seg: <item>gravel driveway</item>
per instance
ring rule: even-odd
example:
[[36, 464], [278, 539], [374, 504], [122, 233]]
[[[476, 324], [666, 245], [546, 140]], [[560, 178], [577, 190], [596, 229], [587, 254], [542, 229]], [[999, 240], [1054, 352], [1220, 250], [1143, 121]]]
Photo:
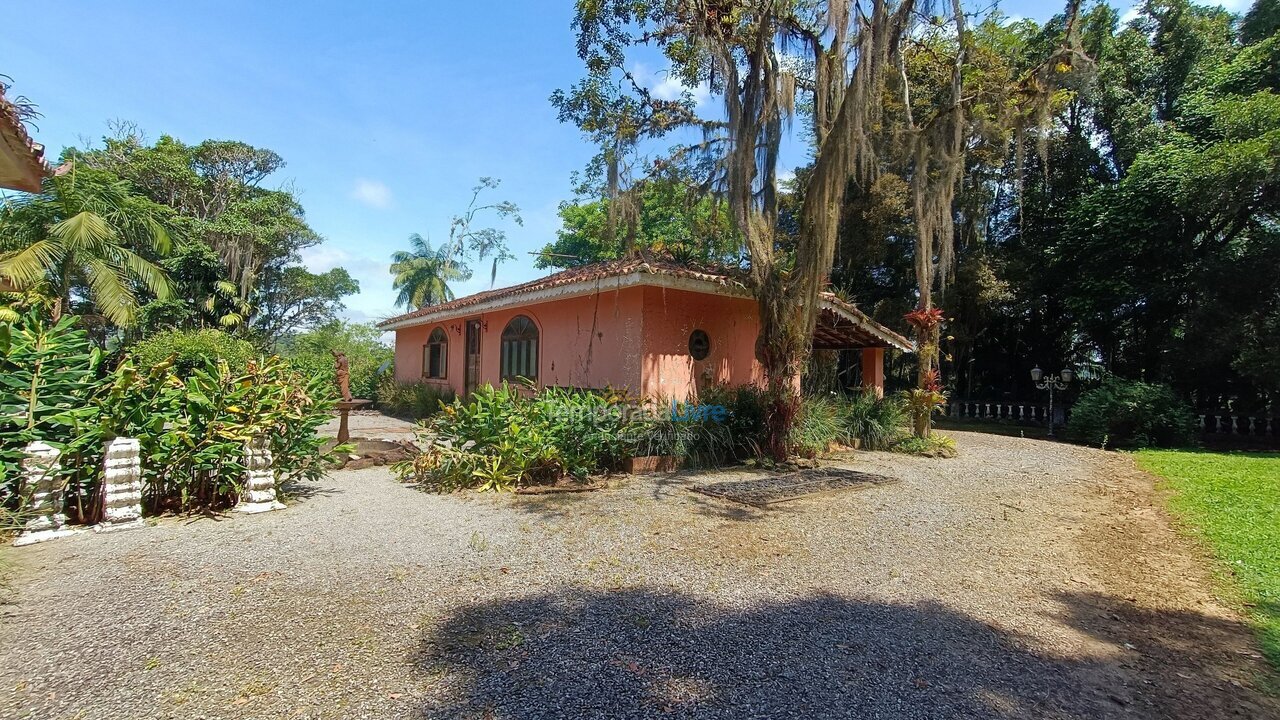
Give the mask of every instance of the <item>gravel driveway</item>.
[[804, 499], [757, 511], [688, 492], [707, 477], [622, 478], [600, 492], [550, 496], [434, 495], [397, 485], [383, 468], [338, 473], [304, 489], [286, 511], [254, 516], [164, 520], [149, 529], [104, 536], [85, 535], [5, 552], [12, 586], [0, 619], [0, 716], [29, 718], [756, 717], [944, 718], [957, 717], [1280, 717], [1277, 700], [1254, 689], [1271, 680], [1239, 618], [1212, 598], [1203, 560], [1173, 533], [1155, 503], [1152, 484], [1125, 456], [1036, 441], [957, 432], [961, 458], [943, 461], [863, 452], [845, 466], [900, 478], [894, 485]]

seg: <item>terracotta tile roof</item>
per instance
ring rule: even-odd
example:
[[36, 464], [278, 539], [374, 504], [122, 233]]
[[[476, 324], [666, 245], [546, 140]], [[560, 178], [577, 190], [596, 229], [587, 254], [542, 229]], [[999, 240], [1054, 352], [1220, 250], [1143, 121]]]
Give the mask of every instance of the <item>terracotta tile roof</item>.
[[[579, 283], [603, 280], [638, 273], [709, 282], [739, 293], [749, 293], [746, 271], [734, 268], [699, 268], [651, 258], [639, 257], [594, 263], [568, 269], [522, 284], [476, 293], [444, 303], [426, 307], [383, 320], [377, 325], [384, 328], [418, 318], [447, 315], [466, 308], [493, 301]], [[817, 341], [826, 336], [831, 343], [856, 338], [866, 344], [886, 344], [909, 350], [913, 348], [911, 341], [877, 322], [850, 303], [829, 292], [824, 292], [819, 295], [825, 305], [821, 321], [827, 334], [816, 333]]]
[[423, 308], [387, 319], [379, 323], [381, 327], [420, 317], [447, 313], [488, 301], [554, 288], [585, 281], [600, 280], [637, 273], [645, 273], [712, 282], [729, 287], [746, 289], [745, 274], [740, 271], [741, 279], [735, 279], [727, 271], [713, 272], [709, 270], [701, 270], [665, 261], [642, 258], [630, 258], [589, 264], [567, 269], [548, 276], [521, 284], [482, 292]]
[[3, 95], [3, 86], [0, 86], [0, 155], [0, 161], [9, 160], [10, 162], [0, 162], [0, 186], [30, 192], [39, 192], [41, 188], [41, 180], [48, 172], [44, 159], [44, 147], [30, 138], [15, 106]]

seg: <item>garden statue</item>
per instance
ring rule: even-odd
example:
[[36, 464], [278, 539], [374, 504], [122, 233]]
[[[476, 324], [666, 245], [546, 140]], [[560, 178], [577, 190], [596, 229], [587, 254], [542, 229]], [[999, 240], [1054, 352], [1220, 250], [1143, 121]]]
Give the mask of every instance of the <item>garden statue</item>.
[[353, 399], [350, 389], [350, 365], [345, 353], [335, 350], [331, 350], [335, 363], [335, 374], [341, 400], [337, 404], [340, 420], [337, 437], [338, 443], [346, 443], [349, 439], [349, 411], [368, 405], [371, 401], [367, 399]]
[[331, 350], [335, 360], [336, 380], [342, 401], [349, 402], [353, 399], [349, 387], [350, 377], [349, 362], [343, 352]]

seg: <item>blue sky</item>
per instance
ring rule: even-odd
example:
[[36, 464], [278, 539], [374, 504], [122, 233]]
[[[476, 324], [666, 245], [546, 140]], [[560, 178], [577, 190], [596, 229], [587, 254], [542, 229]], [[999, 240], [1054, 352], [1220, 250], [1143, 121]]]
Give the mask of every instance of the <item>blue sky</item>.
[[[373, 320], [395, 314], [387, 258], [415, 231], [440, 241], [447, 233], [449, 218], [464, 208], [479, 176], [500, 177], [503, 186], [490, 198], [511, 200], [521, 207], [525, 225], [508, 227], [510, 245], [518, 258], [498, 268], [498, 286], [537, 277], [529, 252], [554, 239], [557, 203], [571, 196], [569, 173], [582, 168], [593, 152], [574, 127], [560, 124], [547, 96], [582, 76], [571, 28], [574, 2], [268, 2], [200, 1], [160, 2], [58, 0], [8, 8], [0, 72], [13, 78], [15, 93], [30, 97], [44, 114], [34, 134], [55, 157], [62, 147], [98, 141], [110, 119], [134, 121], [152, 139], [167, 133], [192, 144], [208, 138], [238, 140], [277, 151], [288, 165], [267, 184], [292, 184], [304, 204], [310, 224], [327, 239], [303, 258], [317, 272], [340, 264], [361, 282], [362, 293], [348, 300], [349, 317]], [[1043, 19], [1061, 10], [1062, 3], [1013, 0], [1000, 4], [1005, 14]], [[488, 270], [454, 289], [460, 295], [488, 288]], [[653, 86], [665, 82], [660, 67], [647, 68]]]

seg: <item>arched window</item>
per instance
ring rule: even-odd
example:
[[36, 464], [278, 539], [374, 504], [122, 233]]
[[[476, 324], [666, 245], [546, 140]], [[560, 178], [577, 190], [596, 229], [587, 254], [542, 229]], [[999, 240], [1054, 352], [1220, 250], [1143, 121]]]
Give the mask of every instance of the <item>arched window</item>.
[[501, 379], [512, 380], [519, 378], [525, 378], [536, 381], [538, 377], [538, 347], [539, 335], [537, 327], [527, 316], [520, 315], [513, 318], [504, 329], [501, 338]]
[[448, 337], [443, 328], [437, 327], [429, 336], [428, 341], [423, 350], [423, 377], [430, 379], [445, 379], [447, 371], [447, 355]]

